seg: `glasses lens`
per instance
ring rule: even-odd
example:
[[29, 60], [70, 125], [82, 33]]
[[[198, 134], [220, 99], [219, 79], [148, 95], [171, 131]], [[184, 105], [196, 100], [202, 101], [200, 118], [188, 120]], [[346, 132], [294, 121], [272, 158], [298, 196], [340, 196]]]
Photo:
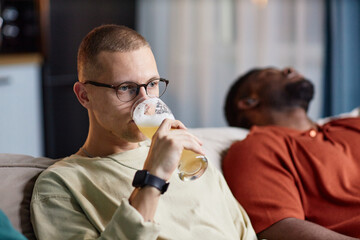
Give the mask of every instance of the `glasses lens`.
[[147, 84], [147, 94], [152, 96], [161, 97], [164, 93], [166, 90], [167, 86], [166, 82], [160, 79], [158, 79], [152, 81]]
[[120, 85], [119, 86], [117, 90], [117, 96], [119, 100], [125, 102], [130, 101], [136, 97], [137, 87], [138, 87], [135, 83], [127, 82], [129, 83], [124, 83]]
[[159, 97], [161, 97], [165, 92], [167, 88], [167, 82], [163, 81], [165, 80], [160, 80], [159, 87]]
[[[137, 95], [139, 91], [138, 87], [139, 88], [140, 86], [135, 83], [129, 82], [128, 82], [121, 84], [117, 89], [117, 96], [120, 101], [127, 102], [133, 100]], [[157, 79], [149, 82], [146, 87], [147, 95], [152, 96], [161, 97], [164, 93], [166, 91], [167, 85], [166, 81], [162, 79]]]

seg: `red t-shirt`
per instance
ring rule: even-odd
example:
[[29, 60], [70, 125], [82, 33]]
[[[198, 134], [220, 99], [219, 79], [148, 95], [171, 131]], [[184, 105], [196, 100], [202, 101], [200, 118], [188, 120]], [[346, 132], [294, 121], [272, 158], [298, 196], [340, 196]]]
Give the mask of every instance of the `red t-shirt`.
[[253, 127], [245, 140], [233, 144], [229, 150], [223, 162], [223, 169], [224, 175], [233, 193], [249, 215], [256, 232], [259, 233], [282, 219], [290, 217], [307, 220], [348, 236], [360, 237], [360, 118], [349, 118], [332, 121], [318, 128], [304, 132], [277, 126]]

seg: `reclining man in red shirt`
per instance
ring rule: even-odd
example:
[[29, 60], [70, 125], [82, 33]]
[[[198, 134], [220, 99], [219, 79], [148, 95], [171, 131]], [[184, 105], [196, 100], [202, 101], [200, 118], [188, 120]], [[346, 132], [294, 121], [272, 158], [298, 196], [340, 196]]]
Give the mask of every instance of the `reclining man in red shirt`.
[[307, 115], [307, 110], [314, 93], [314, 88], [311, 82], [291, 68], [280, 70], [272, 68], [252, 70], [240, 78], [231, 88], [226, 99], [225, 110], [226, 117], [230, 126], [249, 128], [250, 132], [246, 139], [233, 144], [225, 157], [223, 164], [224, 175], [234, 195], [248, 213], [259, 238], [272, 239], [299, 239], [303, 240], [330, 239], [349, 239], [360, 238], [360, 118], [346, 118], [334, 120], [320, 126], [311, 120]]

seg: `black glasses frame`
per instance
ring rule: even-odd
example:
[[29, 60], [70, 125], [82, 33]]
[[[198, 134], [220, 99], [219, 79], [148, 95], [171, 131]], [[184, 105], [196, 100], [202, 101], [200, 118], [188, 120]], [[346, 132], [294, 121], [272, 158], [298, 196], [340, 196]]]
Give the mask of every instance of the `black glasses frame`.
[[[120, 84], [115, 86], [115, 85], [101, 83], [93, 81], [85, 81], [84, 84], [88, 84], [99, 87], [104, 87], [114, 89], [116, 92], [117, 97], [119, 100], [123, 102], [127, 102], [131, 101], [136, 98], [137, 95], [138, 96], [141, 87], [144, 87], [146, 94], [148, 94], [147, 89], [148, 85], [154, 81], [158, 81], [165, 82], [166, 85], [164, 91], [157, 97], [161, 97], [165, 92], [169, 83], [169, 80], [162, 78], [157, 78], [149, 81], [148, 83], [144, 84], [138, 84], [134, 82], [124, 82]], [[137, 86], [135, 95], [132, 99], [126, 101], [122, 100], [118, 97], [118, 90], [122, 85], [129, 84], [129, 83], [134, 84]]]

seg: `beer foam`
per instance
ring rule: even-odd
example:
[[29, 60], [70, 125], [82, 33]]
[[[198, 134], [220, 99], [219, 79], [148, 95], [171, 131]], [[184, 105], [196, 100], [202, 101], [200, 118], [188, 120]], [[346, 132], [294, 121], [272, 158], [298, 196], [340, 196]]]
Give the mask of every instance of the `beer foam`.
[[170, 119], [174, 120], [174, 116], [172, 114], [164, 113], [165, 114], [153, 115], [146, 115], [136, 116], [135, 113], [133, 119], [136, 124], [140, 126], [149, 126], [147, 127], [154, 126], [158, 126], [162, 123], [164, 119]]
[[137, 105], [133, 112], [133, 119], [136, 124], [140, 126], [159, 126], [163, 121], [166, 118], [174, 120], [175, 119], [169, 108], [160, 99], [156, 98], [151, 98]]

